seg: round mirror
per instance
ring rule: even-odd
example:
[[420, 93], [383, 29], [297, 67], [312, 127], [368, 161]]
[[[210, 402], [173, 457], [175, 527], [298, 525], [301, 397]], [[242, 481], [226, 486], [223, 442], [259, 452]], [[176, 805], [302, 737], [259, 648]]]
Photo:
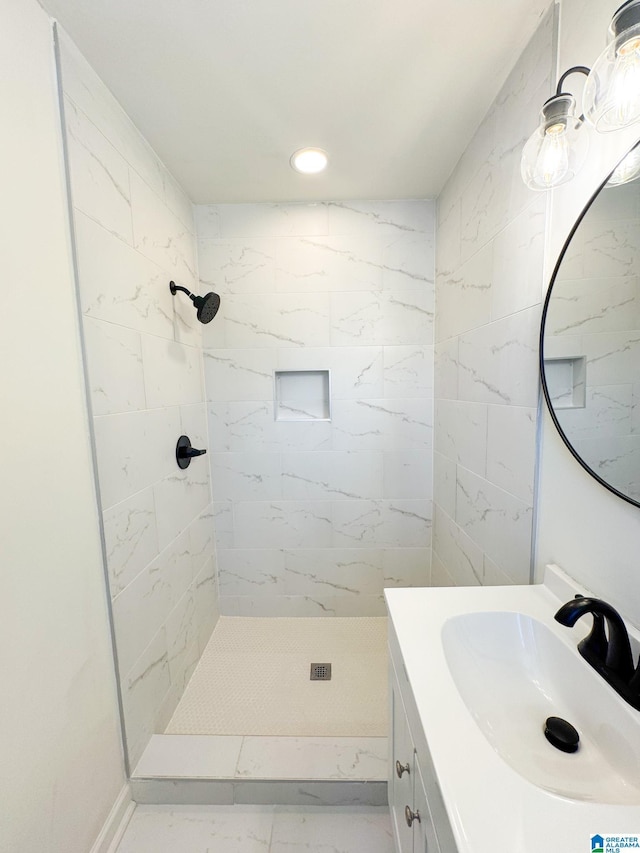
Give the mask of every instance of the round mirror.
[[624, 175], [624, 164], [638, 159], [640, 142], [622, 162], [593, 198], [574, 227], [558, 260], [544, 304], [540, 344], [540, 359], [543, 390], [553, 420], [569, 450], [585, 469], [607, 488], [633, 504], [640, 506], [640, 180], [616, 184], [618, 174]]

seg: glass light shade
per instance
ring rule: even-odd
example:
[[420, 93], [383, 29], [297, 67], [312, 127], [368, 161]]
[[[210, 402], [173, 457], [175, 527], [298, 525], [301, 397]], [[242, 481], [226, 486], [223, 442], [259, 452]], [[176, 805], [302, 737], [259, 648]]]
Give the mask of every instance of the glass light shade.
[[543, 191], [570, 181], [584, 164], [588, 149], [588, 137], [582, 128], [583, 122], [575, 116], [575, 99], [570, 95], [561, 94], [550, 99], [542, 108], [540, 124], [524, 146], [521, 162], [521, 172], [524, 183], [532, 190]]
[[610, 28], [611, 41], [595, 62], [587, 79], [583, 95], [583, 108], [586, 119], [600, 132], [614, 131], [640, 121], [640, 0], [633, 0], [622, 6], [614, 16]]
[[636, 147], [622, 160], [612, 174], [605, 186], [610, 187], [618, 186], [636, 180], [640, 175], [640, 148]]
[[297, 171], [304, 174], [316, 174], [324, 170], [328, 163], [328, 155], [324, 150], [317, 148], [304, 148], [297, 151], [291, 156], [290, 161], [292, 168]]

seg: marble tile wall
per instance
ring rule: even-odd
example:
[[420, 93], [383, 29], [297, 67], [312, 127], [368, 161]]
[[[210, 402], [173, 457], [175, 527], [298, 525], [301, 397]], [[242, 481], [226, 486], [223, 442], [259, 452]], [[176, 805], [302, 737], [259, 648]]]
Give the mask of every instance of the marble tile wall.
[[527, 583], [530, 575], [538, 381], [538, 339], [542, 291], [547, 196], [529, 191], [520, 178], [521, 147], [536, 125], [538, 108], [551, 95], [554, 54], [554, 8], [545, 16], [437, 200], [435, 354], [434, 521], [432, 580], [433, 585]]
[[70, 40], [62, 32], [61, 49], [64, 104], [80, 294], [111, 596], [129, 756], [134, 765], [154, 731], [163, 731], [217, 619], [217, 587], [209, 470], [205, 460], [197, 460], [183, 472], [175, 463], [175, 443], [182, 433], [188, 434], [195, 446], [208, 447], [201, 330], [188, 298], [170, 295], [169, 279], [197, 291], [197, 255], [192, 205]]
[[[433, 401], [434, 204], [431, 200], [305, 204], [206, 205], [196, 208], [201, 289], [218, 291], [222, 299], [220, 312], [204, 333], [213, 497], [218, 548], [221, 611], [228, 615], [384, 615], [382, 588], [391, 585], [425, 585], [430, 579]], [[274, 419], [274, 370], [329, 370], [331, 374], [331, 420], [288, 422]]]

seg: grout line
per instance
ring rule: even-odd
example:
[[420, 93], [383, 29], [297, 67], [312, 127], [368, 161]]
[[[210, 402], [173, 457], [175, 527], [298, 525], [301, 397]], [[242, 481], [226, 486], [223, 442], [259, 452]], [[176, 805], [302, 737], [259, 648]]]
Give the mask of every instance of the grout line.
[[244, 778], [239, 776], [239, 767], [243, 749], [245, 744], [246, 736], [243, 736], [238, 753], [236, 764], [234, 771], [234, 780]]

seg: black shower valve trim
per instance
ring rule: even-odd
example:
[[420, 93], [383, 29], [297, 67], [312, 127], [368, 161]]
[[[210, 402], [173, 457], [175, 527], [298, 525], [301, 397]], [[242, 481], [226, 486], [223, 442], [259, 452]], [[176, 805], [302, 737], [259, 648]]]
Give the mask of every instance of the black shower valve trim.
[[189, 436], [183, 435], [179, 437], [176, 447], [176, 460], [179, 468], [186, 469], [190, 465], [192, 458], [206, 454], [206, 449], [197, 449], [192, 446]]

